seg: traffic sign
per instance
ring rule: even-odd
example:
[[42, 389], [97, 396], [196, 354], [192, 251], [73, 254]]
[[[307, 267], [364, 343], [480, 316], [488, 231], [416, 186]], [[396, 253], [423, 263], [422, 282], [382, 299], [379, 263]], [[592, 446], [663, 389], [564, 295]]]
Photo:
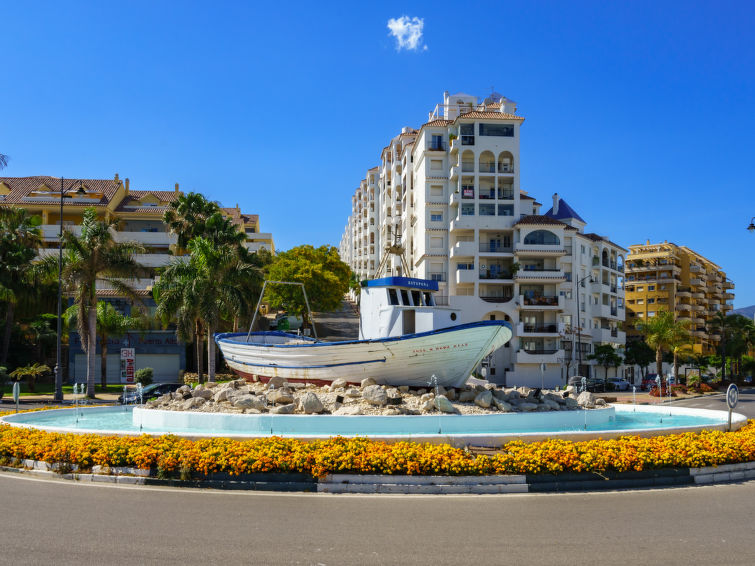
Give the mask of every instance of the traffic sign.
[[738, 399], [739, 395], [738, 388], [735, 384], [730, 384], [727, 390], [726, 397], [727, 404], [730, 409], [734, 409], [738, 403]]

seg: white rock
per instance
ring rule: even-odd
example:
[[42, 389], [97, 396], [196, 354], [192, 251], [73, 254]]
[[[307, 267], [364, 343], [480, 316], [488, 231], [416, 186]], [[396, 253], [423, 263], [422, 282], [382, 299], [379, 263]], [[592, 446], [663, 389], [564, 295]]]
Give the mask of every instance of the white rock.
[[216, 403], [227, 400], [228, 399], [228, 395], [230, 390], [228, 388], [225, 388], [221, 389], [215, 393], [213, 398]]
[[362, 389], [366, 389], [365, 388], [376, 384], [376, 382], [373, 378], [369, 377], [362, 380], [360, 385]]
[[268, 388], [272, 387], [277, 389], [281, 387], [286, 383], [284, 378], [283, 378], [279, 376], [273, 376], [268, 380], [267, 384]]
[[369, 385], [363, 389], [362, 398], [368, 403], [373, 405], [382, 406], [387, 404], [387, 394], [383, 387], [378, 385]]
[[354, 416], [363, 414], [361, 408], [357, 405], [352, 405], [350, 406], [343, 406], [336, 410], [333, 414], [338, 415]]
[[206, 400], [213, 398], [213, 393], [210, 389], [202, 388], [196, 388], [192, 393], [193, 397], [198, 398], [203, 398]]
[[511, 412], [513, 409], [512, 405], [505, 401], [499, 399], [494, 396], [492, 400], [494, 406], [499, 410], [505, 412]]
[[299, 401], [299, 408], [306, 414], [310, 414], [321, 413], [324, 408], [322, 403], [316, 394], [308, 391], [303, 394]]
[[431, 400], [433, 399], [435, 395], [432, 393], [425, 393], [420, 396], [420, 401], [423, 402], [428, 401], [426, 400]]
[[456, 410], [452, 403], [443, 395], [437, 395], [433, 400], [435, 407], [440, 411], [444, 413], [455, 413]]
[[280, 414], [293, 414], [295, 409], [295, 405], [293, 403], [289, 403], [289, 404], [277, 406], [270, 411], [271, 413]]
[[434, 410], [435, 408], [434, 400], [433, 398], [429, 398], [420, 405], [420, 411], [425, 412], [429, 412]]
[[601, 398], [596, 398], [595, 401], [595, 405], [598, 406], [606, 406], [606, 402], [605, 399]]
[[354, 398], [360, 397], [362, 394], [360, 390], [356, 388], [350, 388], [346, 390], [345, 390], [343, 394], [345, 397]]
[[488, 408], [492, 405], [493, 395], [489, 390], [485, 390], [485, 391], [478, 393], [474, 400], [475, 404], [480, 407], [484, 408]]
[[474, 390], [465, 390], [460, 392], [458, 396], [458, 402], [470, 402], [474, 401], [478, 393]]
[[293, 394], [290, 389], [286, 388], [281, 388], [268, 391], [267, 396], [268, 403], [273, 404], [286, 404], [293, 403], [294, 399]]
[[345, 388], [348, 386], [348, 382], [344, 379], [342, 378], [338, 378], [334, 380], [333, 381], [329, 386], [330, 391], [341, 388]]
[[518, 409], [522, 411], [534, 411], [538, 409], [538, 405], [534, 403], [526, 402], [522, 402], [517, 405]]
[[398, 390], [403, 393], [408, 393], [410, 388], [407, 385], [403, 385], [398, 387]]
[[595, 397], [591, 392], [585, 391], [578, 396], [577, 401], [578, 405], [584, 408], [595, 408]]
[[232, 404], [235, 408], [250, 409], [255, 409], [262, 411], [266, 408], [263, 400], [254, 395], [248, 394], [234, 396]]

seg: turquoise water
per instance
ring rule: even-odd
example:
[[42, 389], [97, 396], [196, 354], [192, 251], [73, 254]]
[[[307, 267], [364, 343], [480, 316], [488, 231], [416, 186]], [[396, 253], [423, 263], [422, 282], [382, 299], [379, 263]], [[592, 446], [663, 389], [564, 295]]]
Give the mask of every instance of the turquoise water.
[[[133, 407], [90, 408], [81, 410], [70, 409], [10, 415], [6, 420], [42, 428], [69, 429], [73, 431], [131, 434], [149, 434], [172, 433], [182, 435], [210, 436], [273, 435], [326, 435], [397, 436], [448, 434], [462, 435], [508, 434], [621, 431], [656, 430], [719, 425], [726, 422], [726, 413], [713, 411], [701, 411], [704, 415], [678, 414], [666, 407], [645, 407], [633, 413], [631, 406], [618, 406], [615, 415], [606, 412], [603, 421], [585, 424], [585, 420], [596, 420], [601, 411], [574, 411], [550, 413], [471, 415], [462, 416], [442, 415], [381, 417], [361, 416], [241, 415], [222, 421], [228, 415], [218, 415], [218, 422], [228, 422], [227, 427], [200, 428], [174, 425], [157, 428], [140, 427], [132, 413]], [[555, 419], [569, 419], [571, 423], [557, 424]]]

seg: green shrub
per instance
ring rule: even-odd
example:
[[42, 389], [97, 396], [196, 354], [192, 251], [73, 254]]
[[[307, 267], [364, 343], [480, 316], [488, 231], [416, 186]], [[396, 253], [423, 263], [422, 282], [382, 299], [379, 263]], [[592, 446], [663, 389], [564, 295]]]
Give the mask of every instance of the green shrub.
[[135, 379], [136, 383], [140, 383], [144, 386], [151, 384], [153, 381], [153, 369], [148, 367], [140, 369], [135, 372]]

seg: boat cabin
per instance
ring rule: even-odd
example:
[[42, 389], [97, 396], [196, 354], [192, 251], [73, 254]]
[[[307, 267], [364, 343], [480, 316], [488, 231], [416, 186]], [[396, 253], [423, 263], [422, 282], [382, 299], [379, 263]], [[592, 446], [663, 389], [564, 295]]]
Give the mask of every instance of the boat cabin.
[[455, 310], [437, 305], [435, 295], [438, 290], [438, 281], [403, 277], [386, 277], [362, 282], [360, 300], [360, 320], [359, 339], [373, 339], [393, 337], [426, 332], [457, 325], [458, 314]]

